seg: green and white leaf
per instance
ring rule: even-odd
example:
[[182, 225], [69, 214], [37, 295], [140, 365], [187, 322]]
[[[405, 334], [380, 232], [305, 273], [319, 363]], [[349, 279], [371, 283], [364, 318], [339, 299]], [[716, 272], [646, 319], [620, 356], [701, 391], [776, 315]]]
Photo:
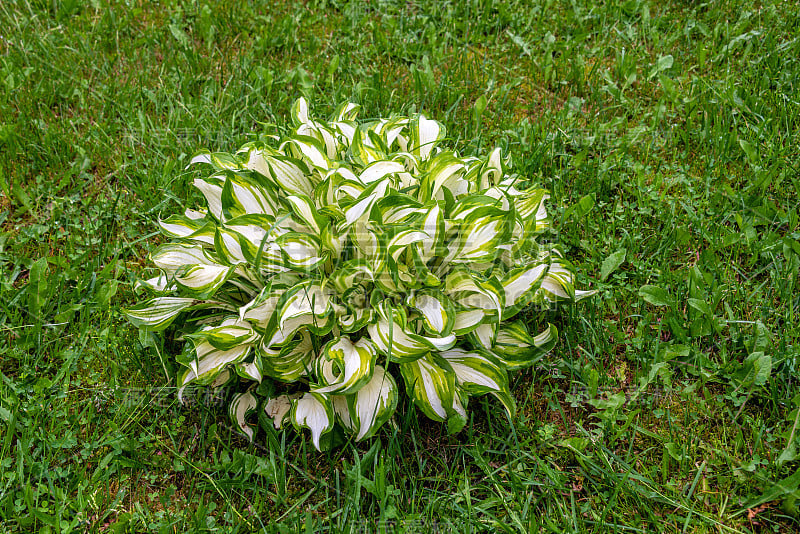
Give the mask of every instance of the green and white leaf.
[[[186, 388], [196, 377], [191, 369], [186, 368], [178, 374], [178, 383], [179, 387], [177, 393], [179, 403], [184, 404], [183, 393]], [[230, 382], [233, 376], [229, 369], [224, 369], [216, 375], [209, 385], [212, 388], [217, 388], [225, 385]]]
[[212, 177], [207, 179], [198, 178], [193, 181], [193, 184], [205, 197], [209, 213], [219, 221], [224, 221], [222, 210], [222, 190], [224, 181], [219, 178]]
[[395, 412], [398, 402], [398, 391], [396, 382], [390, 373], [386, 372], [382, 366], [376, 365], [370, 381], [353, 394], [332, 397], [335, 411], [345, 426], [356, 434], [355, 439], [359, 441], [371, 437]]
[[430, 418], [437, 421], [446, 421], [451, 414], [453, 407], [453, 397], [455, 393], [455, 373], [438, 356], [428, 353], [412, 362], [401, 363], [399, 367], [405, 383], [407, 393], [417, 407]]
[[296, 163], [297, 160], [293, 160], [276, 152], [272, 154], [264, 147], [258, 148], [250, 145], [245, 151], [247, 168], [255, 171], [271, 180], [279, 189], [290, 194], [300, 194], [309, 196], [313, 194], [315, 184]]
[[409, 152], [423, 160], [428, 159], [438, 143], [445, 137], [446, 131], [443, 125], [435, 120], [428, 119], [421, 114], [416, 120], [411, 122], [411, 133], [409, 143]]
[[355, 308], [349, 313], [337, 315], [338, 326], [342, 332], [347, 333], [356, 332], [374, 321], [375, 313], [371, 308]]
[[212, 259], [202, 246], [198, 245], [188, 245], [174, 243], [163, 245], [157, 248], [151, 255], [150, 259], [156, 266], [164, 271], [169, 275], [174, 275], [175, 272], [182, 268], [192, 265], [199, 265], [220, 266], [220, 264]]
[[342, 336], [327, 343], [316, 362], [316, 371], [319, 387], [312, 387], [312, 391], [329, 394], [346, 395], [356, 392], [371, 379], [377, 355], [377, 347], [367, 338], [362, 338], [353, 344], [348, 337]]
[[263, 375], [285, 382], [295, 382], [300, 378], [308, 375], [313, 371], [314, 361], [316, 356], [311, 335], [307, 329], [301, 329], [300, 336], [278, 349], [273, 349], [266, 347], [264, 341], [256, 347], [259, 355], [260, 370]]
[[203, 218], [193, 218], [183, 215], [175, 215], [171, 216], [164, 220], [157, 221], [163, 232], [169, 237], [189, 239], [210, 245], [214, 244], [215, 227], [214, 223]]
[[507, 374], [501, 361], [497, 359], [488, 352], [479, 350], [467, 351], [460, 349], [453, 349], [438, 353], [442, 358], [447, 361], [455, 374], [457, 384], [470, 394], [475, 395], [490, 393], [499, 399], [508, 412], [509, 416], [513, 417], [516, 407], [514, 399], [510, 392]]
[[179, 357], [179, 361], [188, 366], [191, 371], [191, 376], [187, 375], [187, 382], [196, 380], [203, 382], [209, 382], [215, 378], [224, 368], [230, 364], [237, 363], [245, 359], [249, 352], [251, 347], [249, 344], [240, 345], [227, 350], [222, 350], [218, 349], [206, 341], [202, 341], [194, 346], [194, 350], [183, 356]]
[[276, 310], [282, 294], [287, 290], [283, 288], [273, 290], [271, 285], [245, 305], [239, 308], [239, 316], [242, 321], [248, 321], [263, 329], [267, 327]]
[[295, 232], [290, 232], [284, 234], [277, 238], [277, 244], [279, 249], [282, 253], [285, 266], [295, 271], [301, 271], [316, 270], [320, 264], [327, 259], [327, 255], [323, 254], [321, 250], [321, 245], [318, 239], [312, 235]]
[[322, 228], [326, 227], [328, 223], [327, 219], [318, 213], [316, 208], [310, 198], [304, 195], [291, 195], [286, 198], [286, 202], [290, 205], [294, 215], [298, 218], [313, 232], [316, 237], [322, 235]]
[[491, 262], [499, 255], [501, 250], [498, 246], [508, 241], [511, 233], [511, 221], [510, 214], [497, 213], [498, 210], [484, 208], [475, 216], [468, 217], [462, 224], [459, 234], [453, 245], [449, 247], [450, 253], [444, 262], [461, 263], [470, 263]]
[[453, 331], [458, 336], [462, 336], [476, 329], [483, 321], [486, 317], [486, 311], [482, 309], [477, 309], [463, 308], [457, 310]]
[[143, 289], [155, 294], [168, 294], [173, 292], [176, 286], [174, 280], [170, 280], [166, 275], [163, 274], [152, 278], [144, 280], [138, 280], [135, 282], [134, 289], [136, 291]]
[[456, 344], [456, 336], [452, 334], [440, 338], [421, 336], [411, 332], [405, 324], [404, 314], [400, 313], [389, 305], [383, 304], [379, 306], [379, 319], [374, 323], [369, 325], [367, 329], [371, 339], [379, 351], [393, 361], [401, 363], [415, 360], [430, 351], [436, 351], [447, 350]]
[[150, 331], [159, 331], [168, 327], [181, 312], [189, 308], [199, 301], [193, 298], [167, 297], [158, 297], [122, 311], [132, 324], [138, 328], [143, 328]]
[[229, 407], [229, 415], [234, 426], [242, 432], [252, 442], [254, 435], [254, 431], [251, 425], [246, 422], [247, 415], [255, 411], [258, 405], [258, 401], [254, 395], [249, 392], [245, 392], [236, 395], [231, 399]]
[[430, 291], [423, 291], [410, 294], [407, 300], [407, 304], [415, 309], [423, 316], [426, 328], [431, 334], [439, 336], [447, 336], [451, 334], [456, 324], [456, 320], [457, 316], [455, 307], [450, 298], [440, 292]]
[[365, 167], [358, 177], [359, 181], [366, 185], [372, 184], [374, 182], [385, 179], [393, 174], [405, 172], [405, 166], [401, 163], [394, 161], [377, 161]]
[[235, 170], [243, 168], [240, 162], [235, 156], [230, 154], [221, 152], [213, 153], [207, 151], [203, 151], [196, 154], [190, 161], [187, 167], [199, 163], [204, 163], [209, 164], [217, 170]]
[[450, 416], [447, 421], [448, 433], [453, 434], [461, 431], [467, 422], [467, 416], [466, 407], [469, 398], [469, 394], [456, 384], [453, 396], [453, 403]]
[[492, 350], [510, 371], [527, 367], [536, 363], [540, 358], [554, 347], [557, 340], [557, 328], [551, 324], [539, 334], [532, 338], [523, 322], [517, 321], [500, 327]]
[[195, 332], [186, 335], [187, 338], [192, 339], [195, 343], [206, 342], [210, 343], [214, 348], [221, 350], [229, 350], [238, 346], [252, 344], [259, 336], [248, 322], [239, 320], [227, 321], [219, 326], [206, 326]]
[[547, 301], [553, 301], [569, 299], [574, 299], [575, 293], [573, 282], [573, 275], [568, 269], [558, 262], [553, 262], [550, 265], [546, 274], [542, 280], [540, 287], [537, 293]]
[[[214, 244], [215, 250], [221, 262], [227, 265], [231, 265], [246, 264], [248, 261], [246, 256], [242, 247], [243, 243], [241, 234], [235, 232], [223, 227], [218, 227], [215, 235]], [[247, 240], [245, 240], [245, 247], [247, 247]]]
[[289, 148], [288, 152], [296, 158], [305, 160], [309, 166], [316, 168], [323, 172], [328, 170], [332, 164], [330, 159], [327, 154], [325, 143], [314, 137], [301, 134], [299, 134], [294, 137], [289, 139], [279, 147], [279, 150], [285, 151]]
[[529, 265], [511, 270], [506, 275], [502, 281], [505, 298], [506, 311], [504, 309], [504, 317], [509, 318], [514, 316], [524, 307], [533, 301], [538, 287], [548, 270], [548, 265], [544, 264], [537, 265]]
[[481, 348], [489, 350], [493, 347], [497, 333], [497, 323], [491, 322], [483, 322], [465, 336], [475, 348]]
[[422, 231], [428, 236], [420, 242], [419, 250], [421, 258], [426, 262], [438, 255], [441, 255], [444, 236], [444, 222], [443, 211], [437, 202], [425, 215], [422, 222]]
[[281, 329], [282, 331], [290, 320], [306, 316], [311, 316], [322, 317], [328, 314], [331, 310], [331, 292], [314, 283], [309, 281], [298, 284], [284, 293], [281, 298], [277, 315]]
[[496, 278], [483, 279], [463, 268], [450, 271], [445, 280], [445, 293], [452, 298], [454, 302], [464, 308], [471, 309], [479, 308], [488, 311], [494, 311], [498, 317], [502, 318], [502, 313], [505, 306], [505, 291], [501, 283]]
[[293, 339], [297, 331], [304, 327], [317, 336], [322, 336], [328, 333], [333, 327], [335, 323], [335, 317], [332, 313], [318, 318], [315, 314], [305, 314], [292, 318], [286, 321], [282, 327], [277, 327], [277, 323], [271, 321], [264, 339], [269, 341], [265, 341], [265, 346], [271, 347], [280, 346]]
[[[245, 379], [251, 380], [258, 383], [262, 383], [263, 377], [261, 370], [262, 367], [258, 361], [252, 362], [241, 362], [234, 365], [233, 368], [237, 375]], [[254, 357], [257, 361], [260, 358], [257, 352]]]
[[456, 157], [451, 152], [443, 152], [432, 158], [428, 167], [428, 172], [421, 181], [420, 200], [426, 201], [431, 200], [444, 200], [445, 196], [444, 190], [454, 197], [459, 197], [468, 193], [468, 183], [463, 177], [465, 165], [461, 159]]
[[265, 188], [258, 186], [257, 182], [248, 177], [232, 172], [227, 172], [225, 180], [220, 196], [221, 209], [226, 220], [247, 215], [262, 215], [275, 216], [277, 212], [277, 202]]
[[334, 422], [334, 414], [332, 405], [328, 397], [320, 393], [311, 392], [307, 392], [302, 398], [292, 401], [291, 420], [293, 424], [298, 431], [304, 428], [311, 430], [312, 442], [317, 450], [321, 450], [320, 445], [320, 439], [322, 435], [332, 430]]
[[227, 281], [234, 268], [220, 265], [208, 265], [199, 264], [195, 265], [188, 265], [176, 272], [174, 276], [175, 282], [181, 287], [187, 290], [199, 298], [204, 298], [210, 296]]

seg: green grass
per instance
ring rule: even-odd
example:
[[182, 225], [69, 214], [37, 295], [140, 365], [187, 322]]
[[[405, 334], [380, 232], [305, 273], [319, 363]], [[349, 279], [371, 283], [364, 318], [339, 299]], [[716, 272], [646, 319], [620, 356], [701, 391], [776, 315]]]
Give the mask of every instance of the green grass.
[[[800, 289], [800, 156], [800, 8], [792, 2], [730, 0], [719, 2], [464, 1], [420, 2], [101, 2], [11, 0], [0, 8], [0, 532], [652, 532], [786, 532], [800, 529], [800, 395]], [[317, 454], [305, 435], [261, 431], [251, 446], [230, 429], [223, 404], [204, 397], [184, 408], [175, 401], [175, 363], [167, 345], [138, 335], [121, 317], [119, 308], [134, 303], [133, 282], [158, 239], [154, 220], [198, 203], [185, 163], [200, 148], [229, 152], [266, 129], [264, 122], [286, 123], [291, 101], [304, 94], [324, 117], [347, 99], [362, 104], [362, 117], [423, 110], [447, 125], [450, 142], [466, 153], [504, 146], [518, 171], [549, 189], [558, 240], [599, 295], [572, 307], [545, 312], [563, 336], [540, 366], [512, 377], [520, 414], [510, 423], [491, 399], [474, 402], [469, 425], [454, 437], [406, 405], [373, 441]]]

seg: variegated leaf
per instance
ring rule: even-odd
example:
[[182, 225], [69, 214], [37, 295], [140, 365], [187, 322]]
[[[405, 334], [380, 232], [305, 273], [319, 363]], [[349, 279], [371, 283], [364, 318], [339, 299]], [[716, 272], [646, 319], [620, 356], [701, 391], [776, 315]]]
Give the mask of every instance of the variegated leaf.
[[344, 425], [355, 433], [355, 440], [359, 441], [371, 437], [394, 413], [398, 403], [398, 394], [397, 385], [391, 374], [385, 371], [382, 366], [376, 365], [370, 380], [354, 394], [332, 397], [335, 411]]
[[385, 180], [379, 180], [374, 182], [365, 189], [361, 193], [354, 203], [344, 210], [344, 214], [345, 220], [339, 224], [339, 230], [340, 232], [358, 223], [364, 224], [368, 221], [373, 207], [386, 193], [388, 188], [389, 182]]
[[365, 260], [354, 259], [343, 263], [329, 276], [329, 280], [334, 286], [337, 291], [342, 294], [364, 282], [370, 282], [374, 279], [374, 275], [371, 265]]
[[405, 166], [401, 163], [393, 161], [377, 161], [365, 167], [364, 169], [358, 177], [359, 181], [366, 185], [372, 184], [373, 182], [384, 179], [389, 175], [400, 173], [405, 171]]
[[208, 265], [201, 264], [197, 265], [188, 265], [176, 272], [174, 276], [175, 282], [181, 287], [189, 291], [199, 298], [205, 298], [211, 295], [220, 287], [224, 284], [232, 272], [234, 268], [221, 265]]
[[415, 309], [423, 316], [426, 328], [432, 335], [443, 336], [447, 336], [451, 334], [455, 326], [457, 316], [455, 307], [450, 298], [438, 291], [427, 290], [413, 293], [407, 298], [407, 304]]
[[410, 124], [411, 131], [408, 151], [423, 160], [428, 159], [438, 143], [445, 137], [446, 131], [443, 125], [435, 120], [427, 119], [424, 115], [420, 115], [417, 119]]
[[222, 210], [222, 203], [221, 199], [224, 180], [218, 177], [211, 177], [206, 179], [198, 178], [193, 181], [193, 185], [204, 195], [210, 214], [219, 221], [224, 221]]
[[399, 365], [406, 387], [407, 393], [417, 407], [430, 418], [437, 421], [446, 421], [453, 411], [453, 396], [455, 392], [455, 374], [446, 363], [442, 363], [440, 358], [427, 352], [425, 355], [411, 362], [403, 363]]
[[461, 308], [456, 311], [455, 323], [454, 324], [453, 331], [456, 335], [461, 336], [470, 332], [477, 328], [483, 321], [486, 317], [486, 313], [484, 309], [468, 308]]
[[397, 262], [401, 254], [411, 245], [422, 242], [429, 237], [425, 232], [413, 229], [402, 230], [391, 237], [386, 246], [387, 257], [393, 261], [388, 265], [392, 266], [394, 262]]
[[223, 227], [218, 227], [215, 236], [214, 244], [216, 252], [222, 263], [229, 265], [248, 264], [247, 258], [242, 247], [244, 241], [247, 247], [246, 240], [243, 240], [240, 234]]
[[251, 347], [249, 344], [240, 345], [227, 350], [221, 350], [216, 348], [208, 342], [204, 341], [194, 346], [193, 350], [187, 352], [186, 354], [179, 357], [179, 361], [190, 368], [192, 376], [188, 380], [196, 381], [199, 383], [207, 383], [213, 380], [224, 368], [230, 364], [239, 362], [245, 359], [249, 352]]
[[404, 225], [413, 224], [416, 219], [425, 212], [422, 204], [410, 195], [393, 191], [391, 191], [376, 203], [376, 215], [380, 223], [387, 225]]
[[324, 394], [312, 392], [307, 392], [302, 398], [295, 400], [292, 404], [291, 419], [293, 424], [298, 431], [303, 428], [310, 429], [312, 436], [312, 442], [317, 450], [321, 450], [320, 443], [320, 439], [322, 435], [332, 430], [334, 422], [334, 414], [332, 405], [328, 397]]
[[494, 278], [485, 279], [463, 268], [450, 271], [445, 280], [445, 293], [452, 298], [454, 302], [464, 308], [471, 309], [479, 308], [488, 311], [494, 311], [496, 316], [501, 320], [503, 310], [505, 306], [505, 292], [499, 281]]
[[301, 96], [295, 100], [291, 107], [290, 114], [295, 124], [298, 125], [309, 123], [309, 112], [307, 100]]
[[437, 202], [425, 215], [422, 222], [423, 230], [428, 236], [420, 243], [419, 251], [421, 258], [426, 262], [438, 255], [443, 255], [442, 243], [444, 238], [444, 222], [443, 211]]
[[229, 321], [222, 325], [214, 327], [208, 326], [185, 336], [197, 343], [208, 342], [215, 348], [219, 350], [229, 350], [240, 345], [248, 345], [253, 343], [258, 337], [258, 335], [248, 322], [236, 320], [235, 322]]
[[548, 268], [548, 264], [539, 264], [537, 265], [529, 265], [511, 270], [505, 276], [502, 281], [502, 285], [505, 293], [505, 303], [507, 307], [503, 314], [507, 318], [512, 317], [525, 306], [533, 301], [538, 287]]
[[442, 358], [447, 361], [455, 374], [457, 384], [470, 394], [475, 395], [490, 393], [497, 397], [512, 418], [515, 412], [515, 402], [509, 388], [507, 375], [502, 363], [487, 351], [454, 349], [438, 353]]
[[137, 291], [144, 289], [156, 294], [165, 294], [172, 293], [176, 286], [173, 280], [163, 274], [146, 280], [137, 280], [134, 286], [134, 290]]
[[291, 318], [286, 321], [280, 326], [276, 322], [270, 321], [267, 331], [265, 346], [274, 347], [283, 345], [293, 339], [297, 331], [302, 328], [306, 328], [313, 334], [317, 336], [323, 336], [330, 332], [336, 322], [335, 314], [329, 313], [320, 317], [310, 313]]
[[307, 196], [303, 195], [291, 195], [286, 197], [286, 202], [288, 203], [296, 217], [311, 230], [315, 236], [319, 237], [322, 233], [322, 229], [328, 226], [329, 222], [327, 218], [319, 214], [311, 199]]
[[197, 300], [193, 298], [165, 297], [158, 297], [122, 311], [127, 319], [138, 328], [143, 328], [150, 331], [159, 331], [167, 328], [180, 313], [195, 304]]
[[469, 183], [463, 178], [465, 166], [463, 161], [449, 152], [442, 152], [431, 159], [428, 169], [428, 173], [421, 180], [419, 197], [421, 201], [436, 200], [443, 201], [448, 194], [452, 197], [457, 198], [468, 193]]
[[455, 264], [468, 263], [492, 262], [501, 252], [498, 245], [508, 242], [513, 228], [513, 218], [510, 212], [505, 213], [492, 208], [479, 208], [467, 217], [461, 224], [458, 236], [453, 245], [448, 245], [450, 252], [444, 261]]
[[245, 392], [236, 395], [231, 399], [229, 407], [229, 414], [234, 427], [240, 430], [252, 442], [254, 435], [254, 431], [251, 425], [246, 422], [247, 415], [257, 409], [258, 402], [255, 396], [249, 392]]
[[246, 149], [246, 164], [247, 168], [255, 171], [271, 180], [281, 190], [293, 194], [312, 195], [315, 184], [299, 165], [293, 159], [276, 152], [272, 153], [264, 147], [259, 148], [252, 146]]
[[456, 337], [452, 334], [440, 338], [417, 335], [409, 330], [404, 313], [401, 309], [393, 308], [389, 303], [381, 303], [378, 308], [379, 317], [376, 323], [370, 324], [367, 328], [370, 337], [380, 352], [388, 357], [391, 361], [400, 362], [406, 362], [415, 360], [430, 351], [438, 351], [450, 349], [456, 343]]
[[178, 238], [188, 239], [211, 245], [214, 243], [215, 225], [210, 221], [203, 218], [191, 218], [184, 215], [173, 215], [165, 220], [159, 220], [159, 225], [164, 233], [168, 236]]
[[323, 252], [319, 239], [312, 235], [295, 232], [288, 232], [278, 237], [276, 241], [277, 245], [283, 256], [284, 265], [296, 271], [311, 270], [316, 270], [321, 263], [327, 260], [328, 254]]
[[271, 198], [267, 190], [252, 179], [246, 176], [232, 172], [226, 172], [220, 198], [222, 212], [226, 220], [247, 215], [259, 215], [276, 216], [279, 205], [277, 199]]
[[302, 329], [298, 338], [277, 349], [271, 349], [265, 345], [266, 339], [256, 347], [259, 356], [260, 370], [263, 375], [286, 382], [296, 382], [300, 377], [307, 376], [313, 369], [314, 361], [316, 356], [310, 332], [306, 329]]
[[240, 319], [249, 321], [263, 329], [267, 327], [277, 308], [281, 296], [286, 290], [286, 288], [274, 287], [271, 285], [262, 290], [256, 297], [246, 304], [239, 308], [239, 315]]
[[585, 291], [576, 291], [574, 287], [574, 276], [571, 270], [561, 262], [557, 261], [553, 261], [550, 265], [537, 293], [537, 298], [542, 298], [547, 301], [570, 300], [577, 301], [597, 293], [593, 290]]
[[243, 168], [241, 162], [234, 156], [230, 154], [221, 152], [213, 153], [206, 151], [195, 154], [189, 163], [189, 166], [200, 163], [204, 163], [209, 164], [217, 170], [235, 170]]
[[338, 122], [345, 121], [354, 121], [356, 118], [361, 107], [357, 104], [351, 103], [343, 103], [339, 105], [334, 113], [334, 121]]
[[253, 362], [240, 362], [234, 365], [233, 368], [237, 375], [245, 379], [254, 381], [260, 384], [264, 378], [261, 372], [262, 367], [260, 360], [260, 356], [256, 351], [253, 356], [254, 360]]
[[[299, 134], [289, 139], [279, 147], [279, 150], [286, 152], [298, 159], [302, 159], [315, 168], [322, 172], [326, 172], [333, 165], [326, 149], [326, 143], [311, 135]], [[320, 133], [325, 130], [318, 128], [315, 129]]]
[[479, 175], [479, 181], [476, 185], [478, 190], [485, 190], [500, 182], [504, 173], [501, 154], [501, 150], [498, 146], [491, 153], [484, 164], [481, 167]]
[[456, 384], [454, 388], [453, 401], [450, 414], [447, 420], [448, 434], [454, 434], [462, 430], [467, 422], [467, 416], [466, 407], [468, 403], [469, 395], [463, 388]]
[[489, 350], [493, 347], [497, 332], [497, 323], [491, 322], [483, 322], [465, 336], [475, 348], [481, 348]]
[[285, 292], [281, 297], [277, 315], [279, 323], [279, 327], [283, 330], [289, 320], [309, 315], [317, 317], [322, 317], [330, 313], [332, 292], [308, 280], [298, 284]]
[[337, 315], [338, 326], [343, 333], [351, 333], [356, 332], [374, 321], [375, 313], [371, 308], [355, 308], [355, 309], [346, 310], [350, 312]]
[[557, 328], [551, 324], [537, 336], [532, 337], [523, 323], [518, 321], [510, 324], [505, 324], [499, 328], [492, 351], [501, 359], [507, 369], [512, 370], [528, 367], [536, 363], [540, 358], [554, 347], [557, 339]]
[[[184, 368], [178, 375], [178, 386], [177, 396], [179, 403], [184, 404], [183, 393], [187, 386], [197, 378], [193, 370], [189, 368]], [[222, 371], [216, 374], [209, 384], [211, 388], [217, 388], [222, 387], [232, 380], [233, 376], [229, 369], [223, 369]], [[205, 380], [201, 382], [209, 382]]]
[[362, 338], [353, 344], [348, 337], [344, 336], [333, 340], [326, 344], [316, 362], [316, 371], [319, 387], [313, 387], [312, 391], [323, 393], [342, 395], [354, 393], [371, 379], [377, 355], [377, 349], [368, 338]]
[[208, 253], [199, 245], [186, 245], [174, 243], [159, 246], [151, 255], [150, 259], [156, 266], [164, 271], [169, 275], [174, 275], [176, 271], [189, 265], [198, 265], [221, 266], [220, 264], [210, 257]]

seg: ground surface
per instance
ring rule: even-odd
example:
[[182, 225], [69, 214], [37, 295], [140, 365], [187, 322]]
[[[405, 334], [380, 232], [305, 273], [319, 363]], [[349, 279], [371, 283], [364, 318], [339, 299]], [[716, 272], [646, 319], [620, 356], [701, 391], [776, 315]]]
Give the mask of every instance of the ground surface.
[[[785, 532], [798, 530], [800, 419], [799, 357], [800, 175], [800, 9], [795, 2], [540, 1], [337, 2], [16, 1], [0, 2], [0, 532], [317, 532]], [[474, 403], [468, 428], [453, 437], [406, 406], [374, 441], [321, 454], [293, 431], [269, 445], [262, 431], [252, 446], [230, 430], [224, 407], [207, 398], [185, 408], [176, 404], [173, 357], [142, 345], [136, 331], [121, 319], [120, 308], [136, 301], [131, 285], [158, 239], [154, 220], [198, 203], [185, 164], [201, 148], [230, 152], [266, 128], [264, 122], [286, 123], [290, 103], [305, 94], [323, 116], [344, 100], [359, 102], [364, 117], [422, 110], [446, 124], [450, 142], [466, 154], [502, 146], [513, 158], [517, 172], [549, 189], [557, 237], [581, 272], [580, 285], [600, 289], [596, 297], [559, 311], [530, 313], [529, 321], [553, 320], [563, 337], [541, 365], [512, 378], [520, 412], [512, 424], [488, 398]]]

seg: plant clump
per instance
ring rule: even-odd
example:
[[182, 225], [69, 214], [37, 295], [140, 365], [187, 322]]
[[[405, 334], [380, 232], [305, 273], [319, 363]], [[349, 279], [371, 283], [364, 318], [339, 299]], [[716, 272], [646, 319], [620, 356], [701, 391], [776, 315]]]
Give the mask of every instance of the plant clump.
[[420, 411], [455, 432], [465, 426], [469, 397], [491, 393], [513, 417], [515, 406], [506, 373], [532, 365], [554, 345], [558, 333], [552, 324], [535, 333], [514, 316], [527, 307], [580, 298], [590, 293], [574, 290], [572, 268], [556, 247], [537, 239], [550, 225], [545, 208], [547, 193], [512, 173], [498, 148], [485, 157], [466, 157], [442, 146], [444, 126], [421, 115], [357, 122], [358, 105], [343, 104], [328, 122], [312, 119], [302, 97], [292, 107], [294, 128], [290, 136], [246, 144], [234, 154], [200, 153], [191, 162], [211, 167], [210, 176], [193, 180], [206, 199], [206, 207], [159, 221], [162, 232], [174, 240], [155, 249], [150, 256], [158, 275], [138, 283], [153, 297], [125, 312], [132, 324], [149, 331], [162, 331], [172, 324], [185, 349], [176, 357], [183, 369], [178, 378], [179, 393], [189, 384], [238, 387], [229, 407], [233, 419], [252, 440], [254, 430], [246, 418], [256, 409], [279, 429], [287, 422], [310, 431], [314, 447], [324, 447], [337, 427], [358, 441], [371, 437], [394, 414], [402, 388]]

